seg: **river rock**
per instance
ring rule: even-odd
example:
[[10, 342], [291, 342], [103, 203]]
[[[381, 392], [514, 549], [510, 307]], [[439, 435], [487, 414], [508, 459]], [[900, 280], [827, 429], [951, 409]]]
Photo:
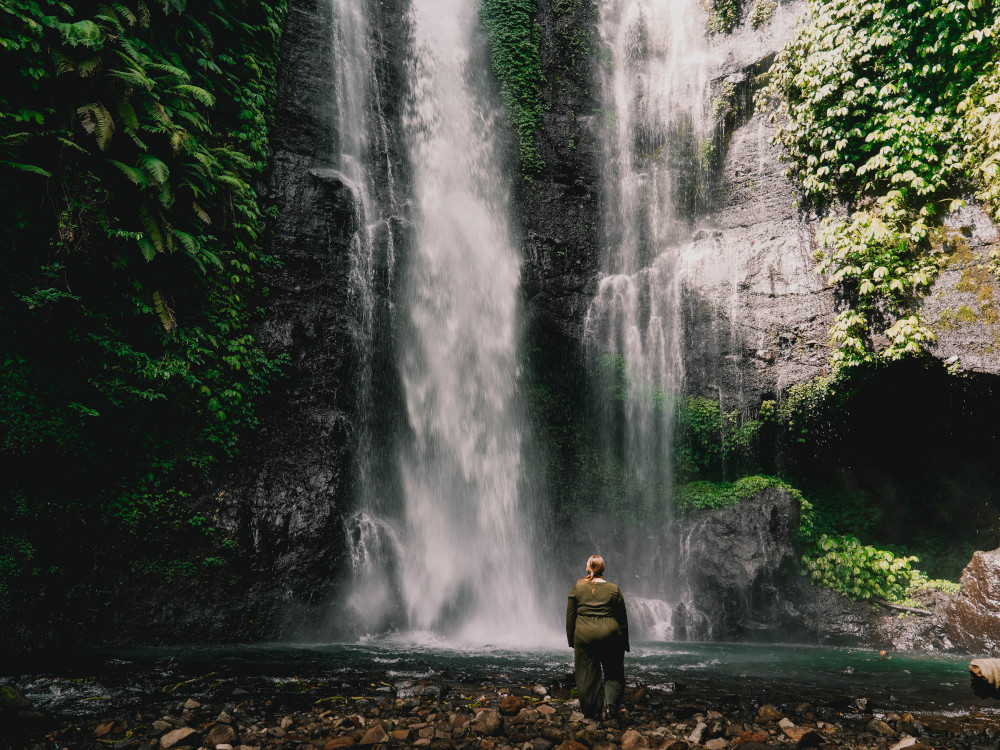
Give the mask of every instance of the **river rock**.
[[160, 738], [160, 745], [165, 750], [174, 746], [182, 743], [186, 745], [196, 745], [200, 744], [200, 737], [195, 729], [188, 727], [183, 727], [167, 733]]
[[355, 739], [350, 736], [343, 736], [341, 737], [331, 737], [327, 739], [324, 745], [324, 750], [347, 750], [347, 748], [353, 747], [356, 743]]
[[556, 713], [556, 709], [550, 705], [546, 704], [540, 704], [537, 709], [540, 714], [544, 716], [550, 716]]
[[694, 729], [687, 738], [687, 741], [691, 744], [699, 744], [701, 741], [703, 733], [707, 727], [707, 723], [699, 721]]
[[469, 725], [469, 729], [474, 733], [486, 736], [494, 736], [498, 734], [502, 726], [502, 719], [500, 713], [496, 709], [486, 708], [481, 710], [476, 714], [475, 718]]
[[206, 747], [213, 748], [220, 744], [225, 744], [236, 745], [238, 738], [236, 731], [230, 724], [219, 722], [212, 726], [209, 730], [205, 738]]
[[799, 739], [796, 746], [798, 750], [806, 750], [810, 748], [819, 748], [826, 740], [820, 733], [814, 730], [809, 730]]
[[779, 711], [776, 707], [771, 704], [766, 704], [761, 706], [757, 714], [757, 720], [765, 722], [780, 720], [784, 718], [784, 714]]
[[513, 695], [508, 695], [502, 699], [499, 705], [499, 712], [505, 715], [515, 715], [524, 708], [526, 704], [523, 699]]
[[868, 725], [868, 729], [884, 737], [894, 737], [896, 733], [885, 721], [878, 719], [873, 719]]
[[976, 653], [1000, 653], [1000, 549], [990, 551], [976, 551], [962, 574], [960, 591], [945, 614], [945, 628], [949, 637], [955, 645]]
[[728, 745], [728, 741], [722, 738], [716, 738], [707, 741], [703, 744], [706, 750], [724, 750]]
[[635, 730], [630, 729], [624, 732], [621, 738], [621, 750], [639, 750], [642, 748], [647, 748], [649, 745], [647, 738]]
[[557, 746], [557, 750], [589, 750], [587, 746], [580, 742], [571, 739], [567, 739]]

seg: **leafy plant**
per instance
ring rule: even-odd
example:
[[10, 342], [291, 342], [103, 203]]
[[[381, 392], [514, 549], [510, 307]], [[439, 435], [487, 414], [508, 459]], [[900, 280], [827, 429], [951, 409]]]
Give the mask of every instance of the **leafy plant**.
[[892, 602], [902, 600], [913, 583], [918, 580], [918, 573], [911, 568], [911, 563], [918, 561], [916, 557], [896, 557], [890, 552], [861, 544], [855, 537], [821, 534], [803, 557], [802, 562], [812, 583], [829, 588], [853, 599], [867, 599], [878, 598]]
[[[928, 236], [943, 214], [961, 205], [957, 191], [967, 175], [983, 180], [981, 195], [988, 203], [997, 172], [990, 154], [995, 154], [989, 106], [1000, 80], [995, 74], [996, 47], [992, 7], [977, 0], [951, 0], [926, 7], [908, 0], [812, 0], [796, 35], [779, 54], [759, 102], [777, 100], [775, 142], [783, 146], [806, 195], [820, 202], [841, 198], [858, 209], [847, 219], [828, 219], [819, 235], [822, 257], [819, 269], [844, 290], [848, 305], [837, 317], [831, 333], [835, 366], [859, 364], [877, 359], [893, 360], [923, 351], [934, 335], [919, 317], [918, 302], [936, 276], [944, 257]], [[882, 335], [889, 343], [877, 348], [874, 340]]]
[[[540, 86], [544, 79], [541, 68], [539, 48], [539, 31], [535, 21], [537, 13], [537, 0], [484, 0], [481, 11], [483, 23], [489, 36], [493, 71], [497, 78], [510, 120], [517, 133], [523, 174], [529, 178], [544, 168], [544, 163], [539, 156], [534, 142], [543, 109]], [[567, 6], [563, 12], [570, 10]]]

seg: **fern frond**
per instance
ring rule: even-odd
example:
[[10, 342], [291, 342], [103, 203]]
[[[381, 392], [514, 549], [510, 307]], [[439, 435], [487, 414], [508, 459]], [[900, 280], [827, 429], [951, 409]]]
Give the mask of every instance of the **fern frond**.
[[175, 129], [171, 134], [171, 146], [174, 153], [178, 153], [183, 150], [188, 140], [188, 133], [182, 129]]
[[103, 151], [107, 150], [109, 146], [115, 129], [113, 117], [107, 108], [101, 102], [97, 102], [94, 108], [94, 119], [96, 124], [95, 135], [99, 149]]
[[169, 250], [168, 241], [164, 234], [158, 217], [153, 214], [149, 209], [148, 204], [144, 203], [139, 207], [139, 218], [144, 230], [145, 235], [155, 248], [157, 252], [166, 252]]
[[191, 234], [174, 229], [173, 232], [174, 236], [178, 238], [183, 246], [187, 254], [194, 256], [199, 254], [200, 250], [200, 245], [197, 239]]
[[165, 330], [169, 333], [173, 333], [177, 328], [177, 323], [175, 315], [173, 311], [168, 304], [164, 295], [158, 290], [153, 292], [153, 306]]
[[123, 3], [117, 2], [114, 5], [114, 9], [121, 18], [130, 26], [134, 26], [137, 22], [137, 17], [128, 6]]
[[0, 165], [6, 166], [16, 170], [40, 175], [49, 178], [53, 175], [48, 171], [40, 167], [33, 165], [7, 161], [0, 161]]
[[178, 117], [187, 121], [197, 130], [200, 132], [207, 132], [209, 128], [208, 122], [200, 112], [194, 112], [183, 110], [179, 110], [176, 114]]
[[94, 16], [95, 19], [104, 22], [106, 34], [108, 30], [113, 31], [116, 37], [124, 33], [125, 28], [121, 21], [111, 8], [105, 5], [98, 6], [104, 9]]
[[99, 55], [95, 55], [78, 61], [76, 68], [78, 73], [81, 77], [91, 77], [99, 73], [103, 67], [103, 58]]
[[122, 98], [119, 102], [117, 109], [123, 125], [131, 132], [136, 132], [139, 128], [139, 123], [138, 116], [130, 101], [126, 98]]
[[151, 92], [155, 86], [155, 81], [145, 75], [145, 73], [135, 69], [116, 69], [109, 72], [108, 75], [123, 81], [128, 84], [143, 88]]
[[208, 91], [200, 87], [188, 84], [179, 84], [173, 87], [173, 90], [188, 94], [199, 102], [208, 107], [214, 106], [215, 102], [215, 97]]
[[138, 169], [129, 166], [117, 160], [109, 159], [107, 161], [116, 167], [132, 182], [140, 188], [146, 188], [148, 184], [145, 174]]
[[156, 256], [156, 249], [152, 243], [143, 235], [140, 235], [137, 239], [137, 243], [143, 256], [147, 261], [151, 261]]
[[77, 68], [77, 62], [74, 58], [56, 51], [53, 55], [53, 59], [55, 63], [57, 75], [62, 75], [71, 72]]
[[212, 252], [208, 250], [201, 246], [201, 255], [209, 261], [220, 269], [223, 269], [223, 264], [220, 258]]
[[137, 15], [139, 24], [143, 27], [149, 27], [151, 20], [151, 14], [147, 5], [144, 0], [140, 0], [137, 5]]
[[143, 151], [148, 151], [148, 145], [144, 141], [139, 138], [138, 134], [130, 130], [127, 130], [126, 133], [139, 149]]
[[182, 80], [187, 83], [191, 79], [190, 75], [183, 69], [173, 65], [165, 63], [148, 63], [145, 69], [159, 72]]
[[139, 159], [139, 163], [143, 169], [150, 178], [149, 184], [153, 185], [157, 185], [165, 183], [169, 177], [169, 169], [166, 163], [154, 156], [150, 155], [142, 155]]
[[170, 183], [164, 182], [161, 187], [158, 195], [158, 199], [163, 206], [168, 209], [174, 204], [175, 198]]
[[57, 140], [65, 146], [81, 152], [82, 154], [90, 155], [90, 152], [86, 149], [73, 141], [68, 139], [61, 136], [57, 136]]
[[192, 202], [192, 208], [195, 214], [203, 223], [207, 225], [211, 225], [212, 223], [211, 219], [208, 213], [196, 202]]
[[218, 181], [228, 185], [238, 192], [243, 193], [248, 192], [250, 189], [249, 185], [243, 180], [234, 175], [228, 174], [217, 175]]

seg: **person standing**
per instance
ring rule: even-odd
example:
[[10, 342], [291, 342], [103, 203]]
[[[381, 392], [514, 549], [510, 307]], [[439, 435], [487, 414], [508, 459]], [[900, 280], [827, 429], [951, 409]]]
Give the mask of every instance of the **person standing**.
[[569, 646], [574, 648], [575, 675], [582, 714], [589, 718], [600, 718], [603, 709], [606, 716], [616, 711], [621, 704], [624, 692], [624, 654], [630, 650], [626, 608], [624, 598], [618, 586], [603, 579], [605, 561], [600, 555], [592, 555], [586, 563], [587, 575], [575, 584], [569, 595], [567, 607], [566, 629]]

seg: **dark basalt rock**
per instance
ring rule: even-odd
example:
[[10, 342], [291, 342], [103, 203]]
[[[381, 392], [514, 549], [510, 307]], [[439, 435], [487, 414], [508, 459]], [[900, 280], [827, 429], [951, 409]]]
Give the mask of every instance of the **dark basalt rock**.
[[855, 604], [834, 592], [808, 585], [799, 572], [799, 551], [796, 538], [800, 512], [798, 501], [787, 490], [769, 488], [753, 497], [721, 510], [701, 512], [684, 533], [690, 542], [691, 555], [685, 568], [690, 571], [696, 617], [690, 606], [675, 614], [675, 622], [685, 624], [686, 637], [696, 639], [709, 637], [716, 640], [773, 640], [796, 637], [822, 642], [864, 642], [870, 639], [875, 618], [870, 606]]
[[1000, 654], [1000, 549], [987, 552], [977, 550], [962, 575], [960, 592], [945, 612], [945, 629], [952, 642], [959, 647], [980, 654]]

